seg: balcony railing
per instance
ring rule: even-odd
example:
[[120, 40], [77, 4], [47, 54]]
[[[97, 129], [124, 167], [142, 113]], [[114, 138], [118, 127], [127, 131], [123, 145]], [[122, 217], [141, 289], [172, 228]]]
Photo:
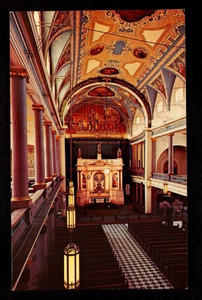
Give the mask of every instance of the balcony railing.
[[187, 175], [173, 175], [169, 174], [157, 173], [153, 173], [152, 176], [152, 178], [160, 180], [168, 181], [182, 184], [186, 185], [187, 183]]

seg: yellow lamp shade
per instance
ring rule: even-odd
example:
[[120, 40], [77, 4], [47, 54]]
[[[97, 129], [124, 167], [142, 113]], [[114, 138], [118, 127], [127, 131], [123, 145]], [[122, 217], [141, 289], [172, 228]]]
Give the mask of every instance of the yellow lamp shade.
[[167, 182], [164, 182], [163, 185], [163, 193], [166, 194], [168, 193], [168, 186]]
[[73, 243], [70, 243], [65, 247], [64, 252], [64, 285], [65, 289], [78, 289], [80, 284], [80, 262], [79, 251], [79, 247]]
[[69, 194], [68, 197], [68, 206], [74, 206], [75, 205], [74, 200], [74, 195], [73, 194]]
[[68, 206], [67, 209], [67, 228], [71, 230], [76, 227], [76, 216], [75, 207], [73, 206]]

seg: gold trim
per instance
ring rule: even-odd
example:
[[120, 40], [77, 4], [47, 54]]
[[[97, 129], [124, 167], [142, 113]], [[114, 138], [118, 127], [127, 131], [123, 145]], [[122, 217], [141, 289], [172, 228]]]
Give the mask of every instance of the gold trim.
[[50, 121], [44, 121], [43, 124], [45, 125], [52, 126], [52, 122]]
[[44, 108], [42, 104], [33, 104], [32, 106], [32, 110], [39, 110], [44, 112]]
[[51, 130], [52, 135], [53, 134], [56, 134], [56, 130]]
[[13, 197], [12, 196], [11, 201], [29, 201], [32, 199], [28, 196], [26, 197]]
[[46, 183], [44, 182], [37, 182], [32, 186], [39, 185], [46, 185]]
[[10, 77], [21, 77], [26, 79], [27, 83], [29, 83], [29, 77], [27, 72], [26, 69], [18, 67], [11, 67], [10, 73]]

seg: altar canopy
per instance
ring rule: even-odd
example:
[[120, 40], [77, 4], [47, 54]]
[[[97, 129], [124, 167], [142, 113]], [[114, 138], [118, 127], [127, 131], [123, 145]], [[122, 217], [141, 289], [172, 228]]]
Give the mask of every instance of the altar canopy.
[[87, 159], [82, 157], [82, 149], [80, 148], [78, 149], [77, 170], [77, 204], [82, 206], [86, 204], [93, 203], [105, 203], [109, 202], [114, 203], [118, 205], [124, 205], [123, 180], [123, 163], [122, 156], [120, 147], [117, 151], [117, 159], [102, 159], [101, 144], [97, 144], [97, 158], [93, 159]]

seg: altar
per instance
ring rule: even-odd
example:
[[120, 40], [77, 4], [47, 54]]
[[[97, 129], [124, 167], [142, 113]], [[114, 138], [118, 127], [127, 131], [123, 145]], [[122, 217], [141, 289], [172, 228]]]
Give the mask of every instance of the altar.
[[101, 144], [98, 144], [97, 149], [97, 158], [93, 159], [87, 159], [82, 157], [82, 149], [79, 148], [78, 152], [77, 165], [76, 164], [77, 170], [77, 205], [83, 206], [83, 205], [91, 203], [114, 203], [118, 205], [124, 205], [123, 180], [123, 161], [121, 153], [121, 148], [117, 150], [117, 159], [102, 159]]

